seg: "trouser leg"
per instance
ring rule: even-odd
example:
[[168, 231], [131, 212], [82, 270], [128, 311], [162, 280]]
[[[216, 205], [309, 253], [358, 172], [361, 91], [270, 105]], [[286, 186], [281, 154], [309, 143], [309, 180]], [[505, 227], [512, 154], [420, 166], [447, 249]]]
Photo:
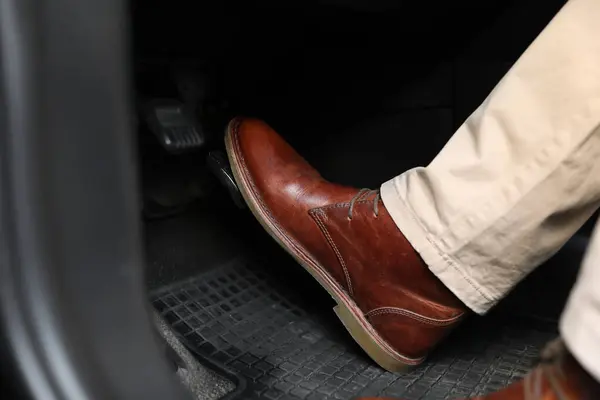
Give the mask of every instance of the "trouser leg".
[[427, 167], [412, 169], [381, 185], [382, 198], [393, 219], [436, 276], [475, 312], [484, 313], [504, 296], [520, 280], [559, 249], [598, 207], [600, 196], [600, 0], [572, 0], [562, 9], [505, 76], [485, 101], [458, 130], [445, 147]]
[[582, 265], [579, 276], [562, 316], [560, 326], [561, 335], [565, 343], [573, 355], [587, 371], [600, 381], [600, 220], [596, 226], [595, 232]]

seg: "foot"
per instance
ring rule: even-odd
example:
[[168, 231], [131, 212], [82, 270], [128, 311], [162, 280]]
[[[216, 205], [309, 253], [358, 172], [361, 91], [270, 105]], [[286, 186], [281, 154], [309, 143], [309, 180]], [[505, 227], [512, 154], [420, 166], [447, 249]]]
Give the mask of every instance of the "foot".
[[264, 122], [248, 119], [235, 119], [229, 124], [225, 139], [232, 170], [239, 187], [250, 209], [269, 234], [303, 266], [329, 293], [337, 303], [335, 311], [355, 340], [380, 366], [392, 372], [421, 363], [431, 349], [468, 314], [467, 308], [433, 275], [393, 221], [376, 190], [358, 189], [329, 183]]
[[[553, 343], [548, 353], [544, 355], [542, 363], [522, 380], [515, 383], [500, 391], [482, 397], [478, 397], [471, 400], [587, 400], [600, 399], [600, 384], [589, 375], [567, 351], [561, 341]], [[363, 398], [358, 400], [392, 400], [388, 398]]]

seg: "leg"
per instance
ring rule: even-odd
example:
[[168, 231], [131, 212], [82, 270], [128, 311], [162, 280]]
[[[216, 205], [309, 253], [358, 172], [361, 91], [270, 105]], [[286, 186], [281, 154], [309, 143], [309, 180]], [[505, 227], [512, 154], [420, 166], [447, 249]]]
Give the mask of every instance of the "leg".
[[520, 280], [559, 249], [598, 207], [600, 199], [600, 26], [600, 2], [593, 0], [573, 0], [565, 6], [500, 82], [487, 99], [460, 128], [429, 166], [411, 170], [384, 184], [381, 191], [383, 201], [397, 225], [420, 254], [435, 275], [475, 312], [484, 313], [497, 302]]
[[572, 292], [562, 317], [560, 325], [561, 335], [570, 351], [583, 367], [600, 382], [600, 222], [599, 220], [582, 266], [578, 280]]
[[328, 182], [267, 125], [259, 121], [239, 118], [230, 122], [225, 139], [232, 172], [251, 211], [270, 235], [290, 253], [328, 292], [337, 303], [336, 313], [361, 347], [385, 369], [396, 370], [422, 363], [430, 350], [472, 311], [484, 313], [510, 290], [517, 281], [557, 250], [597, 207], [600, 199], [600, 71], [600, 23], [600, 3], [596, 0], [573, 0], [560, 12], [481, 106], [428, 167], [414, 169], [383, 185], [380, 192], [346, 187]]

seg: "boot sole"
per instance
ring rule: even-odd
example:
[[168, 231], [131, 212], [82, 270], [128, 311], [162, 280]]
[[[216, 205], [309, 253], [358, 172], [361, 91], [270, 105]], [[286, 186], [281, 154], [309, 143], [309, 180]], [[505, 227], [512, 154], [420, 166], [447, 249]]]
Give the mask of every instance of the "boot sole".
[[369, 356], [381, 367], [392, 372], [404, 372], [423, 362], [425, 358], [411, 358], [403, 355], [394, 350], [376, 331], [364, 316], [361, 310], [345, 291], [308, 252], [290, 239], [272, 220], [268, 212], [257, 200], [258, 194], [254, 193], [251, 182], [244, 170], [235, 150], [236, 144], [233, 137], [237, 121], [233, 120], [229, 124], [225, 133], [225, 144], [232, 171], [241, 193], [250, 210], [262, 226], [278, 244], [292, 256], [329, 294], [338, 304], [334, 307], [334, 311], [352, 337]]

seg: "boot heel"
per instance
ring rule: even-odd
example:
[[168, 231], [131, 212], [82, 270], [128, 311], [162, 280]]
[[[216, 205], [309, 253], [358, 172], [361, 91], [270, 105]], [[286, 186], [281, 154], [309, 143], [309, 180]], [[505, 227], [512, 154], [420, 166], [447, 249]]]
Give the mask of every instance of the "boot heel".
[[381, 347], [371, 336], [348, 308], [342, 303], [334, 307], [334, 311], [353, 338], [361, 347], [378, 365], [387, 370], [393, 372], [407, 372], [416, 366], [411, 365], [398, 360]]

